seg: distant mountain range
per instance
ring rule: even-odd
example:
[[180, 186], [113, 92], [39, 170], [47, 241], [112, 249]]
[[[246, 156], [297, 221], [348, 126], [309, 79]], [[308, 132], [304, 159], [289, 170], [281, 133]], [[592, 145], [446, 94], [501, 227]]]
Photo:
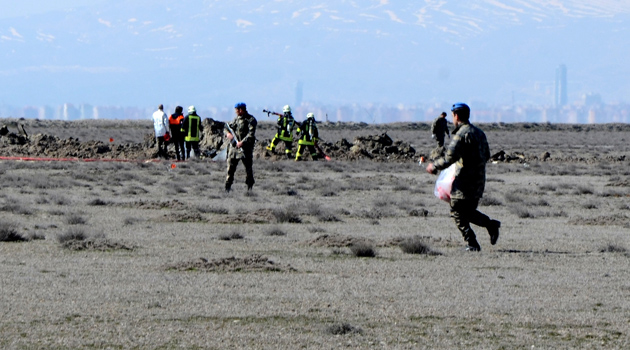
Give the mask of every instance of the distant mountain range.
[[606, 102], [622, 101], [630, 96], [630, 66], [625, 62], [630, 55], [630, 1], [587, 1], [583, 0], [531, 1], [514, 0], [456, 1], [439, 0], [413, 1], [318, 1], [279, 0], [254, 2], [245, 0], [215, 1], [118, 0], [105, 1], [27, 16], [3, 18], [0, 32], [0, 104], [27, 105], [59, 104], [65, 102], [110, 105], [145, 106], [158, 103], [224, 106], [242, 100], [259, 104], [281, 105], [296, 102], [296, 86], [299, 80], [303, 86], [303, 101], [335, 104], [348, 103], [393, 105], [462, 100], [493, 104], [552, 104], [555, 68], [562, 63], [568, 67], [570, 102], [589, 92], [599, 93]]

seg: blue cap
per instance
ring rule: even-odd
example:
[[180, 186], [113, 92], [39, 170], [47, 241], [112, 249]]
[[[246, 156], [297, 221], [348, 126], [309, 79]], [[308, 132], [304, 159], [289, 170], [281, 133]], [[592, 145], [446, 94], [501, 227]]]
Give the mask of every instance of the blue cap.
[[451, 111], [454, 112], [460, 110], [468, 110], [466, 111], [470, 112], [470, 109], [468, 105], [460, 102], [461, 103], [456, 103], [452, 105]]
[[246, 108], [246, 104], [243, 102], [239, 102], [235, 104], [234, 108]]

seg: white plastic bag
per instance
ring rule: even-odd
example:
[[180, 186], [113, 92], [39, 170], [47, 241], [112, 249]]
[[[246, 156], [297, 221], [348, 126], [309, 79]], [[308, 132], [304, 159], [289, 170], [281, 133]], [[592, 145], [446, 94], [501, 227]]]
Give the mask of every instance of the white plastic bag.
[[434, 195], [438, 198], [445, 201], [450, 203], [450, 195], [453, 182], [456, 174], [457, 169], [456, 162], [446, 169], [442, 170], [439, 175], [437, 179], [434, 191]]

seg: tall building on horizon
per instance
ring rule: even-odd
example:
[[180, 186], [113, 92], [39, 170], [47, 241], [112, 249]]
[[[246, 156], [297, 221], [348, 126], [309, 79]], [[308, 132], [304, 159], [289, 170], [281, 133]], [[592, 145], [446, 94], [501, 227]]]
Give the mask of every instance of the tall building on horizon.
[[567, 92], [567, 69], [565, 64], [560, 64], [556, 69], [555, 83], [554, 106], [557, 107], [561, 107], [566, 105], [568, 101]]

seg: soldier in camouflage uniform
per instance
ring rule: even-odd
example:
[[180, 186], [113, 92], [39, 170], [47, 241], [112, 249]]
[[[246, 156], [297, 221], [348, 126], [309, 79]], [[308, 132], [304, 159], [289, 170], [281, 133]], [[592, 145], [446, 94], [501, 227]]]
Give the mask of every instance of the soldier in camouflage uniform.
[[253, 153], [255, 142], [255, 135], [257, 124], [256, 118], [247, 112], [245, 103], [239, 101], [235, 106], [236, 117], [229, 125], [236, 135], [232, 135], [231, 131], [226, 132], [226, 136], [230, 141], [228, 148], [227, 161], [228, 165], [225, 186], [225, 190], [229, 193], [234, 180], [234, 175], [239, 161], [242, 161], [246, 169], [246, 183], [250, 191], [255, 183], [253, 173]]
[[437, 141], [438, 147], [443, 147], [444, 145], [445, 133], [450, 139], [450, 135], [448, 127], [446, 118], [447, 114], [444, 112], [442, 112], [439, 117], [435, 119], [432, 125], [431, 132], [433, 138]]
[[490, 156], [489, 147], [484, 132], [469, 122], [470, 109], [465, 103], [455, 103], [452, 108], [453, 119], [455, 126], [453, 133], [453, 138], [446, 151], [445, 156], [428, 165], [426, 169], [429, 173], [436, 174], [438, 170], [447, 169], [452, 163], [457, 163], [457, 171], [450, 194], [451, 215], [467, 244], [466, 251], [480, 251], [481, 248], [469, 223], [486, 228], [490, 236], [491, 245], [495, 245], [499, 237], [500, 222], [491, 218], [477, 210], [478, 204], [483, 194], [486, 180], [486, 164]]

